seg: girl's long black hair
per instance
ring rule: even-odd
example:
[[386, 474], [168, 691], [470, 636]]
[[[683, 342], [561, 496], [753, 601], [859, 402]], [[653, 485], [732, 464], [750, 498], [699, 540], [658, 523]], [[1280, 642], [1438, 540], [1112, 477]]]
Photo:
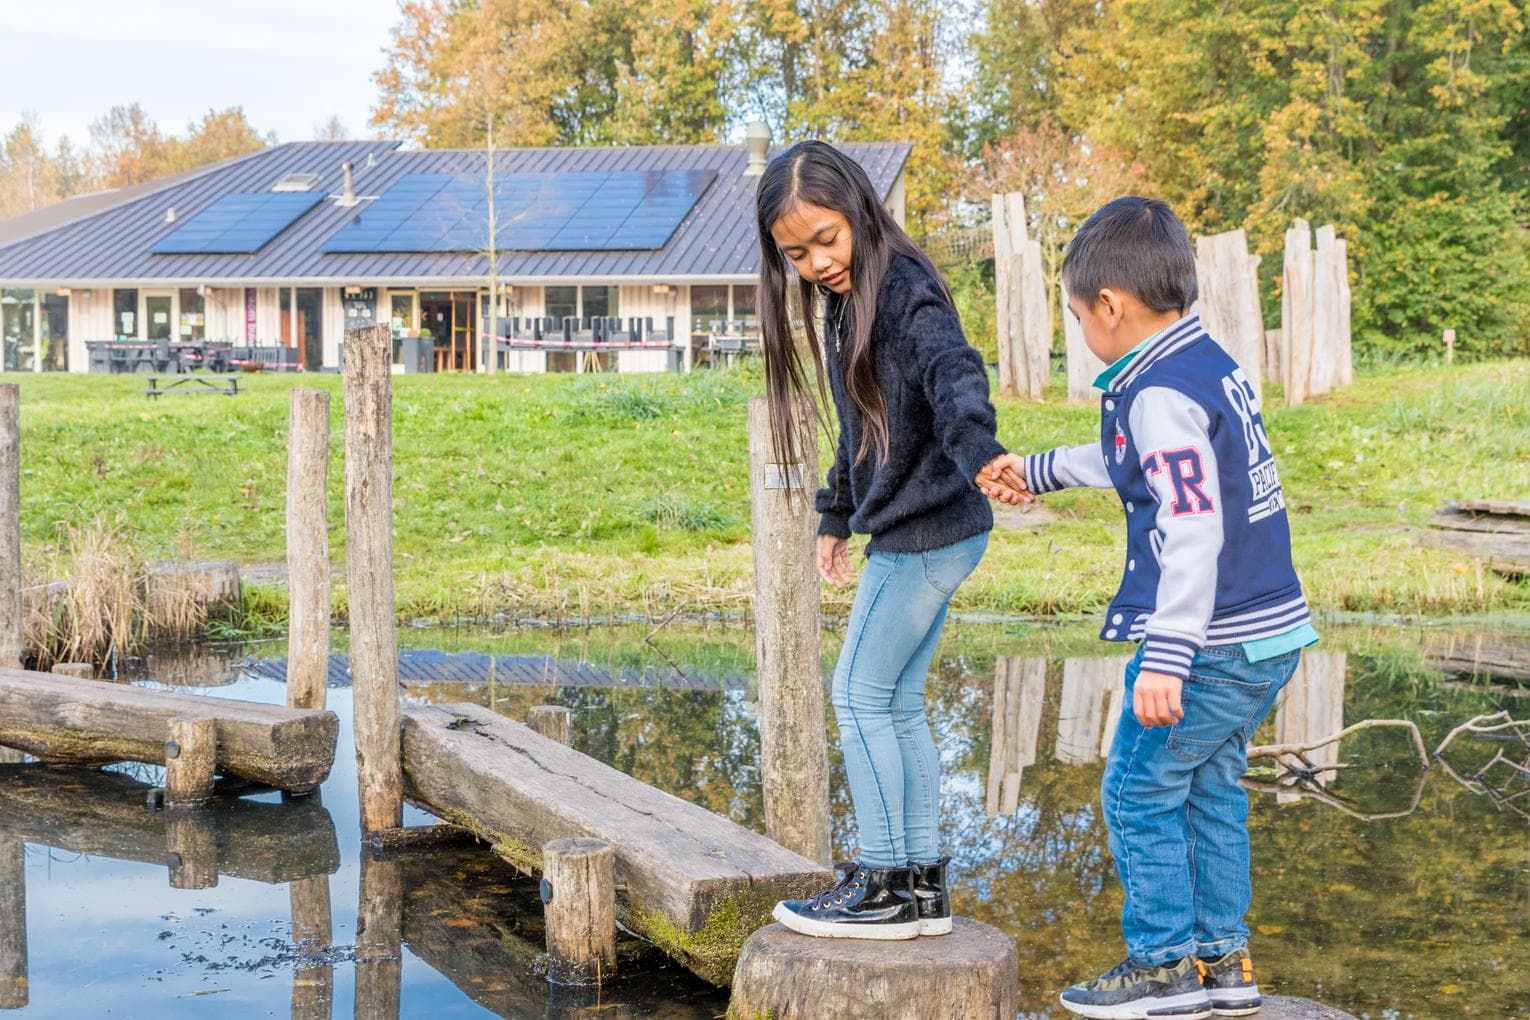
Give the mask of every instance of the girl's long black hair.
[[862, 440], [853, 457], [857, 463], [873, 450], [879, 461], [886, 458], [890, 434], [885, 404], [875, 373], [870, 346], [877, 298], [884, 275], [896, 253], [907, 255], [927, 267], [949, 302], [950, 295], [943, 278], [889, 213], [861, 165], [823, 141], [808, 140], [793, 145], [768, 163], [757, 189], [757, 222], [762, 254], [757, 307], [761, 329], [768, 404], [775, 458], [784, 467], [799, 462], [802, 443], [811, 440], [812, 393], [802, 355], [791, 328], [788, 289], [795, 276], [806, 339], [814, 366], [820, 421], [826, 412], [824, 356], [815, 322], [815, 285], [797, 275], [774, 240], [769, 228], [797, 204], [810, 204], [840, 212], [851, 226], [851, 286], [841, 339], [847, 392], [862, 424]]

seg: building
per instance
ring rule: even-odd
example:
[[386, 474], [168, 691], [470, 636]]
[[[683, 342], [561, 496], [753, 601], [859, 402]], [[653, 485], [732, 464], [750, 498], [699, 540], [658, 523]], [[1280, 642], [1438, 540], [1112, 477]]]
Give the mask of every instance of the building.
[[[489, 224], [493, 222], [502, 316], [652, 318], [660, 329], [671, 316], [685, 368], [705, 360], [709, 324], [719, 320], [752, 325], [758, 254], [753, 208], [756, 183], [770, 139], [753, 130], [745, 145], [500, 149], [493, 160], [493, 217], [485, 151], [408, 149], [389, 141], [289, 143], [142, 185], [86, 195], [0, 222], [0, 371], [87, 371], [92, 341], [155, 343], [209, 341], [295, 349], [291, 359], [308, 370], [334, 369], [347, 325], [391, 322], [396, 337], [425, 336], [435, 370], [471, 370], [477, 362], [478, 334], [489, 304]], [[847, 143], [901, 222], [908, 143]], [[530, 350], [512, 353], [501, 363], [520, 371], [575, 370], [583, 360]], [[665, 350], [618, 352], [614, 367], [624, 371], [662, 370], [672, 362]]]

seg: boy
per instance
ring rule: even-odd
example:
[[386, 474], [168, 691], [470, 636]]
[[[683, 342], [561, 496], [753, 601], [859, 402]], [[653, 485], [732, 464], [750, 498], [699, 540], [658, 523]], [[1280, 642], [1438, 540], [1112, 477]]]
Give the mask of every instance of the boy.
[[1260, 1007], [1243, 922], [1251, 898], [1246, 796], [1240, 786], [1248, 742], [1296, 667], [1301, 648], [1317, 640], [1292, 562], [1285, 503], [1254, 390], [1238, 366], [1205, 332], [1190, 308], [1197, 298], [1196, 265], [1185, 229], [1164, 202], [1126, 196], [1093, 213], [1068, 246], [1062, 272], [1070, 312], [1079, 319], [1087, 346], [1109, 366], [1094, 382], [1103, 392], [1100, 442], [1023, 457], [1009, 455], [990, 466], [985, 492], [1011, 503], [1022, 495], [999, 475], [1005, 467], [1019, 470], [1030, 492], [1040, 494], [1071, 486], [1114, 487], [1127, 515], [1127, 562], [1100, 636], [1107, 640], [1141, 642], [1124, 675], [1132, 711], [1123, 713], [1109, 753], [1101, 791], [1110, 847], [1125, 894], [1122, 924], [1129, 958], [1106, 973], [1062, 992], [1063, 1006], [1092, 1018], [1201, 1017], [1251, 1014]]

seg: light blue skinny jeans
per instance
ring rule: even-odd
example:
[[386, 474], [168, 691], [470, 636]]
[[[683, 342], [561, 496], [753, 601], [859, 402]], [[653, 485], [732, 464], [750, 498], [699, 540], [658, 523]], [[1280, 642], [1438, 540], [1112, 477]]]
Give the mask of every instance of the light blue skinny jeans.
[[859, 831], [861, 862], [868, 867], [904, 867], [908, 862], [933, 863], [939, 858], [939, 758], [924, 711], [925, 682], [954, 592], [980, 562], [988, 543], [987, 532], [951, 545], [922, 553], [871, 553], [862, 574], [832, 685], [832, 701], [838, 723], [845, 767]]

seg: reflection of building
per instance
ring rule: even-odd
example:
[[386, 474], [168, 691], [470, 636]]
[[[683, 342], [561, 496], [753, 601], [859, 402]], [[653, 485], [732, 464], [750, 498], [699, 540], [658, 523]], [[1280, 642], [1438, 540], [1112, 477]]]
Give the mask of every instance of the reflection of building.
[[[285, 144], [160, 180], [75, 198], [0, 222], [0, 320], [4, 370], [87, 370], [92, 356], [106, 369], [110, 345], [225, 342], [290, 350], [282, 359], [250, 358], [317, 369], [337, 367], [344, 328], [390, 322], [397, 338], [429, 341], [408, 360], [413, 370], [473, 370], [480, 362], [480, 323], [489, 310], [489, 220], [484, 153], [401, 149], [397, 142], [313, 142]], [[670, 317], [686, 368], [706, 359], [712, 321], [754, 325], [758, 257], [753, 196], [769, 135], [740, 145], [506, 149], [495, 157], [494, 217], [501, 316], [523, 319], [650, 320], [661, 334]], [[847, 143], [901, 222], [908, 143]], [[594, 360], [550, 349], [509, 351], [505, 363], [518, 371], [574, 370]], [[613, 350], [599, 360], [622, 370], [664, 370], [669, 350]], [[124, 367], [153, 363], [135, 350], [113, 347]]]

